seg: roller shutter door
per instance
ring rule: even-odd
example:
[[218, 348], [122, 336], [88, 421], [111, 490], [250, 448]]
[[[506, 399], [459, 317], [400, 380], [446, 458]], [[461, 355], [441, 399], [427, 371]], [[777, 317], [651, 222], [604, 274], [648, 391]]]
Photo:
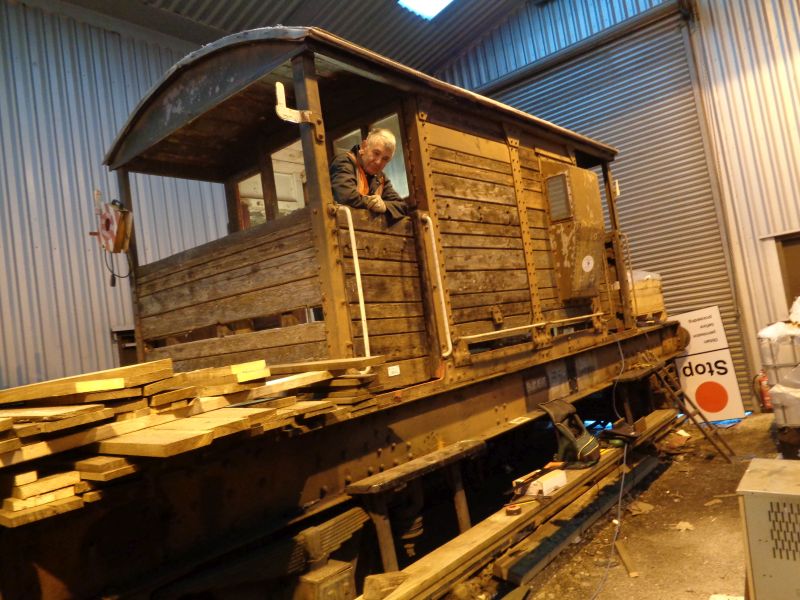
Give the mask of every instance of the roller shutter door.
[[683, 22], [675, 15], [638, 30], [633, 33], [494, 94], [498, 100], [617, 147], [621, 151], [611, 168], [620, 183], [619, 209], [622, 228], [629, 238], [633, 267], [662, 274], [668, 313], [677, 314], [713, 305], [720, 308], [745, 405], [751, 401], [750, 383], [737, 316], [723, 224], [712, 189], [712, 177], [701, 130], [701, 118], [693, 91], [690, 53], [684, 40]]

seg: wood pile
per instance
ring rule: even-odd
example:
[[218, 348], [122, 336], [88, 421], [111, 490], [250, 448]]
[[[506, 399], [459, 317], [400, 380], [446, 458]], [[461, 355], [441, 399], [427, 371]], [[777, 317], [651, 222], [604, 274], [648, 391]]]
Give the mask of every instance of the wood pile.
[[148, 459], [167, 458], [212, 444], [216, 439], [233, 435], [255, 436], [271, 432], [294, 435], [376, 410], [374, 366], [383, 363], [383, 356], [364, 359], [344, 359], [268, 366], [263, 360], [175, 373], [171, 359], [161, 360], [0, 390], [0, 526], [15, 527], [83, 507], [87, 503], [101, 501], [118, 479], [128, 477], [147, 469]]

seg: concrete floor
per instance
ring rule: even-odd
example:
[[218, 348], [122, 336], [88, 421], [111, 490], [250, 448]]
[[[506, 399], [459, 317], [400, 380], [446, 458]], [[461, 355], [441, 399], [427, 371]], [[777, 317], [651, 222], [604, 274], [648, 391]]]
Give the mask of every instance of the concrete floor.
[[[745, 555], [741, 521], [735, 490], [752, 457], [776, 457], [776, 450], [769, 431], [773, 418], [770, 414], [752, 416], [721, 432], [737, 454], [732, 465], [713, 452], [713, 448], [697, 429], [685, 428], [692, 436], [679, 453], [665, 458], [663, 470], [632, 491], [624, 500], [619, 538], [627, 549], [638, 576], [632, 578], [617, 556], [609, 553], [616, 528], [612, 521], [616, 514], [604, 515], [583, 537], [572, 544], [527, 586], [526, 600], [587, 600], [591, 599], [670, 600], [702, 600], [743, 597], [745, 584]], [[634, 501], [653, 506], [649, 512], [633, 515]], [[520, 597], [520, 588], [514, 596]]]

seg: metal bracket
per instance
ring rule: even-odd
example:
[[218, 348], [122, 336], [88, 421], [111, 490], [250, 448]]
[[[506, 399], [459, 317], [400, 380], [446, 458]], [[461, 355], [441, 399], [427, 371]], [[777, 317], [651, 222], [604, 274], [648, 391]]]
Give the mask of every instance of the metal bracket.
[[314, 135], [316, 143], [323, 143], [325, 139], [322, 117], [310, 110], [299, 110], [288, 108], [286, 104], [286, 99], [284, 86], [282, 82], [276, 82], [275, 86], [276, 92], [276, 104], [275, 108], [277, 116], [281, 119], [288, 122], [301, 124], [306, 123], [311, 124], [314, 130]]

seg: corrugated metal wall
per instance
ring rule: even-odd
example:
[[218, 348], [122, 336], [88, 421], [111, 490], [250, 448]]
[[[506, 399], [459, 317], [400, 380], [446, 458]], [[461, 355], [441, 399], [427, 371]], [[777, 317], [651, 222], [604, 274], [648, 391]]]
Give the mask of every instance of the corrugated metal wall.
[[725, 246], [704, 145], [682, 19], [676, 14], [657, 23], [496, 94], [499, 100], [546, 119], [617, 146], [621, 151], [612, 168], [623, 192], [618, 203], [622, 228], [629, 238], [634, 268], [658, 272], [662, 278], [668, 313], [677, 314], [713, 305], [719, 306], [743, 392], [748, 392], [749, 382]]
[[528, 2], [503, 24], [495, 29], [478, 44], [464, 52], [446, 67], [438, 70], [436, 76], [465, 88], [476, 89], [501, 77], [621, 23], [669, 0], [554, 0], [544, 3]]
[[[115, 366], [116, 354], [109, 329], [133, 323], [127, 281], [112, 289], [96, 239], [87, 236], [96, 226], [92, 202], [93, 189], [100, 188], [107, 200], [117, 196], [116, 178], [101, 166], [104, 153], [135, 104], [187, 48], [175, 49], [136, 37], [128, 37], [62, 15], [2, 0], [0, 4], [0, 285], [0, 388]], [[133, 185], [138, 210], [135, 216], [144, 261], [151, 261], [225, 234], [226, 214], [222, 187], [136, 176]], [[117, 258], [117, 267], [124, 272], [128, 268]]]
[[[753, 357], [757, 357], [756, 333], [764, 325], [788, 318], [774, 236], [800, 232], [800, 4], [795, 0], [703, 0], [699, 5], [699, 24], [693, 35], [702, 77], [702, 87], [728, 220], [733, 259], [743, 312], [746, 337]], [[800, 265], [787, 265], [793, 269], [800, 269]]]

